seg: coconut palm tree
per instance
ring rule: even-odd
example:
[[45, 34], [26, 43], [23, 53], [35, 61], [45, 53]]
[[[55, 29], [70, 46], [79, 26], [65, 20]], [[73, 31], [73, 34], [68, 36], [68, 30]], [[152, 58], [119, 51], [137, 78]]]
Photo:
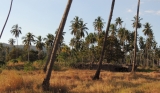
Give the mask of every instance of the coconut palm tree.
[[15, 39], [11, 38], [8, 40], [8, 43], [12, 46], [14, 46], [15, 42]]
[[35, 37], [36, 36], [29, 32], [25, 35], [27, 36], [22, 37], [22, 40], [24, 41], [22, 41], [25, 46], [26, 49], [27, 47], [28, 53], [28, 62], [30, 62], [29, 58], [30, 46], [33, 45], [31, 44], [35, 42], [35, 38], [34, 40]]
[[145, 33], [143, 34], [148, 36], [148, 38], [152, 38], [153, 37], [153, 33], [151, 27], [152, 27], [148, 22], [146, 23], [145, 23], [143, 32]]
[[116, 36], [117, 28], [116, 30], [116, 25], [115, 24], [111, 24], [110, 27], [109, 31], [111, 36]]
[[119, 17], [117, 18], [116, 18], [115, 22], [116, 20], [116, 26], [119, 25], [119, 28], [122, 28], [122, 24], [123, 22], [121, 18]]
[[13, 0], [11, 0], [11, 2], [9, 12], [4, 25], [1, 32], [0, 36], [0, 40], [1, 39], [4, 29], [7, 23], [8, 19], [9, 18], [12, 7]]
[[40, 36], [37, 36], [39, 37], [35, 37], [38, 39], [34, 41], [37, 41], [35, 42], [37, 50], [38, 50], [38, 57], [40, 60], [40, 56], [41, 52], [43, 49], [45, 45], [46, 44], [42, 42], [43, 40], [44, 39]]
[[46, 46], [47, 50], [48, 49], [53, 45], [53, 41], [55, 37], [54, 36], [53, 34], [48, 33], [47, 37], [45, 38], [44, 39]]
[[88, 28], [86, 26], [87, 23], [84, 23], [81, 17], [80, 19], [77, 15], [73, 20], [72, 22], [71, 20], [72, 25], [69, 27], [71, 27], [70, 31], [71, 29], [71, 34], [75, 36], [78, 40], [83, 37], [85, 36], [85, 32], [88, 36], [88, 31], [87, 33]]
[[71, 21], [72, 25], [69, 27], [71, 27], [70, 31], [71, 29], [71, 34], [75, 36], [77, 36], [77, 35], [79, 31], [80, 26], [79, 28], [80, 25], [79, 25], [82, 20], [82, 19], [77, 16], [75, 16], [75, 18]]
[[106, 29], [105, 38], [103, 44], [103, 46], [100, 58], [98, 68], [93, 78], [92, 79], [94, 80], [99, 79], [100, 72], [102, 64], [102, 62], [105, 50], [106, 43], [108, 35], [108, 31], [109, 31], [110, 24], [112, 17], [113, 10], [114, 8], [115, 0], [112, 0], [112, 2], [110, 14], [107, 27]]
[[104, 23], [103, 20], [99, 15], [96, 20], [95, 18], [95, 21], [93, 23], [94, 29], [98, 31], [98, 33], [101, 33], [103, 28], [104, 28], [105, 21]]
[[[16, 38], [17, 42], [17, 49], [18, 47], [18, 38], [21, 33], [22, 35], [21, 29], [22, 28], [17, 25], [19, 24], [17, 24], [13, 26], [11, 32]], [[18, 54], [18, 50], [16, 53], [16, 58]]]
[[88, 28], [86, 26], [87, 23], [85, 23], [82, 21], [80, 21], [79, 26], [78, 38], [79, 36], [80, 38], [85, 37], [85, 33], [84, 35], [85, 32], [88, 36], [88, 31], [87, 33]]
[[46, 75], [42, 84], [42, 85], [43, 90], [49, 90], [49, 83], [51, 75], [52, 69], [54, 62], [56, 59], [56, 54], [58, 47], [59, 42], [60, 44], [60, 39], [62, 35], [63, 31], [67, 18], [71, 5], [72, 4], [72, 0], [68, 0], [68, 4], [67, 5], [63, 16], [58, 30], [58, 35], [57, 33], [56, 37], [52, 51], [50, 58], [49, 65], [47, 69]]
[[144, 41], [144, 39], [141, 35], [139, 38], [139, 46], [141, 51], [140, 52], [140, 61], [143, 66], [144, 64], [142, 60], [142, 55], [144, 55], [145, 45], [146, 45]]
[[141, 19], [140, 19], [139, 14], [140, 0], [138, 0], [137, 11], [137, 16], [134, 17], [135, 20], [133, 20], [133, 27], [135, 27], [135, 31], [134, 44], [134, 59], [132, 67], [132, 71], [130, 72], [134, 72], [135, 70], [136, 57], [137, 47], [137, 28], [141, 28], [141, 25], [140, 20], [143, 20]]
[[85, 39], [88, 44], [92, 44], [92, 45], [97, 41], [95, 33], [89, 33], [89, 34]]

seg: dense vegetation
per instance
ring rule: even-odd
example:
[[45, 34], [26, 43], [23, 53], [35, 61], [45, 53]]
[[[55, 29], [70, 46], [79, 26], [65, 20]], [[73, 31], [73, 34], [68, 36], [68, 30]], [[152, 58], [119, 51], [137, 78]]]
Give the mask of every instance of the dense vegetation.
[[[71, 22], [70, 31], [73, 36], [70, 41], [69, 45], [65, 44], [64, 41], [64, 37], [66, 32], [63, 32], [63, 34], [61, 38], [61, 41], [58, 46], [59, 46], [57, 54], [57, 62], [61, 62], [68, 66], [72, 64], [81, 63], [94, 63], [98, 62], [100, 55], [102, 49], [105, 32], [103, 28], [105, 24], [104, 20], [100, 16], [96, 18], [94, 22], [93, 21], [93, 26], [97, 32], [94, 32], [88, 33], [89, 30], [86, 23], [82, 19], [77, 16], [71, 20]], [[0, 61], [5, 63], [11, 60], [13, 60], [33, 62], [37, 60], [46, 60], [51, 50], [54, 41], [55, 35], [50, 33], [46, 36], [36, 36], [29, 32], [24, 37], [23, 35], [22, 39], [24, 46], [24, 48], [19, 48], [18, 45], [18, 39], [19, 35], [24, 31], [22, 30], [21, 32], [21, 26], [20, 28], [17, 24], [12, 27], [11, 32], [13, 35], [17, 40], [17, 41], [13, 38], [9, 38], [8, 42], [11, 46], [4, 46], [1, 42], [0, 47]], [[134, 31], [130, 31], [130, 30], [122, 26], [123, 22], [121, 18], [119, 17], [115, 19], [115, 23], [110, 24], [109, 34], [107, 40], [107, 44], [105, 47], [105, 53], [103, 62], [115, 64], [130, 64], [133, 62], [134, 40]], [[155, 39], [154, 40], [154, 35], [151, 24], [150, 25], [148, 21], [144, 24], [140, 23], [141, 18], [139, 18], [138, 24], [138, 28], [143, 28], [143, 30], [145, 37], [143, 36], [138, 36], [137, 53], [137, 61], [136, 65], [146, 67], [155, 67], [159, 66], [160, 50]], [[32, 45], [36, 46], [36, 50], [29, 49]], [[135, 27], [136, 17], [134, 17], [133, 22], [133, 27]], [[17, 45], [14, 44], [17, 42]], [[56, 35], [57, 31], [55, 31]]]

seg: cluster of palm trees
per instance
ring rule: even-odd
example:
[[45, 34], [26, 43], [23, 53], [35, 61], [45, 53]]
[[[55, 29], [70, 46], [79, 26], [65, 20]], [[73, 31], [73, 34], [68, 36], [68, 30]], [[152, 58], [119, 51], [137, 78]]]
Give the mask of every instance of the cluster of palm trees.
[[[94, 32], [88, 33], [88, 30], [87, 23], [84, 22], [82, 18], [75, 16], [71, 22], [70, 30], [72, 35], [74, 36], [70, 41], [69, 46], [63, 43], [65, 32], [63, 32], [63, 31], [68, 14], [72, 1], [73, 0], [68, 0], [68, 3], [61, 22], [59, 27], [56, 32], [55, 31], [56, 36], [49, 34], [44, 38], [41, 36], [36, 37], [36, 36], [29, 32], [23, 37], [22, 38], [25, 48], [28, 52], [28, 61], [30, 61], [29, 55], [30, 47], [33, 43], [35, 44], [38, 52], [38, 58], [41, 58], [40, 57], [43, 52], [44, 47], [46, 46], [48, 60], [47, 61], [45, 67], [46, 76], [42, 85], [43, 85], [44, 90], [47, 90], [49, 86], [49, 80], [51, 75], [52, 67], [56, 58], [59, 60], [64, 61], [83, 62], [93, 62], [91, 63], [98, 61], [99, 65], [97, 71], [94, 76], [93, 79], [99, 79], [99, 76], [102, 64], [102, 61], [107, 60], [108, 63], [112, 63], [131, 64], [133, 63], [133, 67], [132, 71], [134, 71], [134, 67], [135, 65], [139, 65], [148, 67], [151, 66], [153, 67], [158, 64], [160, 56], [160, 48], [158, 47], [154, 37], [151, 24], [147, 22], [148, 23], [142, 24], [140, 21], [143, 19], [139, 17], [139, 12], [140, 0], [138, 0], [137, 13], [137, 15], [133, 17], [133, 22], [132, 26], [136, 29], [133, 31], [128, 30], [125, 26], [123, 28], [123, 20], [119, 17], [115, 19], [115, 23], [110, 23], [111, 21], [115, 0], [112, 1], [110, 16], [109, 17], [107, 26], [105, 31], [103, 30], [105, 26], [104, 27], [105, 24], [104, 19], [99, 16], [94, 20], [93, 25], [94, 29], [98, 32]], [[17, 24], [12, 27], [11, 33], [16, 37], [17, 43], [17, 49], [18, 47], [18, 38], [21, 33], [21, 28]], [[141, 28], [144, 27], [143, 31], [146, 38], [142, 36], [137, 36], [137, 29]], [[14, 46], [15, 41], [16, 40], [12, 38], [10, 39], [9, 40], [9, 44], [13, 46]], [[0, 51], [2, 51], [2, 45], [0, 45]], [[137, 44], [137, 38], [138, 39], [138, 43], [140, 44]], [[18, 55], [18, 52], [15, 54]], [[15, 57], [18, 58], [18, 56]]]

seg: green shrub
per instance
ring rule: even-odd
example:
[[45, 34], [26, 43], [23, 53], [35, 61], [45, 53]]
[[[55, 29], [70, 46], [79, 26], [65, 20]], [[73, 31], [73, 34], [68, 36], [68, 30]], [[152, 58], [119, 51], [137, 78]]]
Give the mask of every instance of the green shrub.
[[53, 66], [53, 70], [56, 71], [60, 71], [61, 70], [61, 66], [54, 64]]
[[33, 66], [31, 62], [28, 62], [24, 64], [24, 70], [26, 71], [30, 71], [35, 70], [35, 67]]
[[18, 63], [18, 60], [16, 59], [12, 59], [11, 62], [16, 63]]

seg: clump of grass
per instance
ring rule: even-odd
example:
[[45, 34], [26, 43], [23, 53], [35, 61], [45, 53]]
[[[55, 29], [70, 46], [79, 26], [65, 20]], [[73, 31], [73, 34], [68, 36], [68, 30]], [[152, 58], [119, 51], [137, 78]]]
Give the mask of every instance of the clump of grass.
[[[6, 72], [5, 71], [3, 72], [0, 74], [4, 74], [4, 75], [1, 75], [0, 78], [0, 90], [1, 92], [6, 91], [13, 91], [19, 89], [23, 86], [23, 78], [19, 75], [15, 72], [17, 71], [11, 70], [13, 71], [8, 71]], [[3, 73], [5, 72], [6, 73], [8, 74], [5, 74]]]
[[[93, 76], [95, 72], [95, 70], [78, 70], [70, 69], [66, 71], [53, 71], [51, 76], [50, 83], [50, 90], [46, 92], [42, 90], [41, 84], [42, 84], [45, 75], [42, 71], [38, 70], [34, 71], [29, 71], [25, 72], [23, 71], [7, 70], [3, 70], [1, 74], [0, 75], [0, 93], [7, 92], [26, 93], [53, 93], [159, 93], [160, 85], [159, 77], [158, 73], [155, 73], [137, 72], [133, 74], [128, 73], [112, 72], [102, 71], [100, 75], [101, 80], [92, 80], [91, 76]], [[155, 76], [152, 75], [155, 74]]]

